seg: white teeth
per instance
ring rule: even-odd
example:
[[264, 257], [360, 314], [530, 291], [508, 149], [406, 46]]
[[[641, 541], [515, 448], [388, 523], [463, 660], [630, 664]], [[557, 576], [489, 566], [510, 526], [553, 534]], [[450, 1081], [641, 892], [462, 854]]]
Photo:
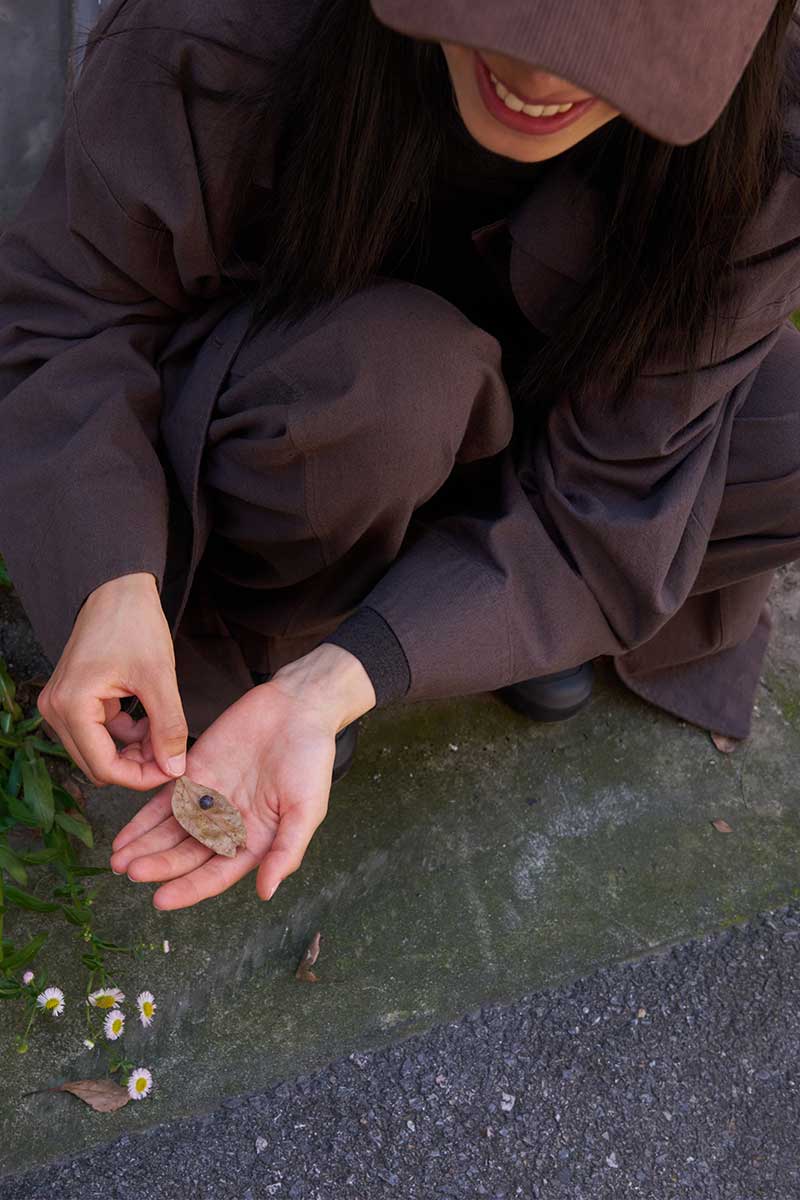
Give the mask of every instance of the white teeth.
[[490, 78], [499, 97], [509, 109], [517, 112], [521, 111], [530, 116], [536, 117], [549, 116], [569, 111], [573, 106], [573, 102], [557, 105], [535, 105], [527, 104], [512, 92], [490, 72]]

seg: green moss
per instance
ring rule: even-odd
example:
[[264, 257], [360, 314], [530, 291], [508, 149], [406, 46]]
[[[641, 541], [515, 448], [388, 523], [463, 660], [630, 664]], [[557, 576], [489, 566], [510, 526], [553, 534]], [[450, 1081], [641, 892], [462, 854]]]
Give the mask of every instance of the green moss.
[[[130, 995], [146, 985], [159, 999], [159, 1019], [150, 1031], [132, 1031], [157, 1080], [158, 1100], [99, 1118], [83, 1107], [49, 1095], [20, 1103], [20, 1093], [79, 1077], [92, 1065], [82, 1049], [77, 984], [66, 961], [55, 977], [71, 999], [65, 1017], [21, 1059], [9, 1052], [11, 1031], [0, 1030], [0, 1050], [5, 1070], [0, 1120], [14, 1149], [10, 1166], [32, 1165], [48, 1155], [67, 1154], [152, 1123], [201, 1111], [228, 1095], [259, 1090], [352, 1051], [380, 1046], [488, 1003], [508, 1001], [697, 935], [743, 924], [755, 914], [800, 897], [796, 866], [800, 845], [800, 800], [795, 782], [800, 744], [800, 699], [784, 684], [780, 707], [794, 716], [787, 725], [770, 706], [768, 735], [747, 747], [747, 789], [740, 785], [740, 757], [717, 755], [704, 731], [682, 725], [600, 679], [591, 706], [563, 726], [536, 726], [487, 697], [383, 710], [367, 717], [354, 769], [332, 794], [330, 809], [302, 864], [267, 906], [256, 899], [251, 877], [221, 896], [186, 912], [157, 913], [149, 902], [152, 888], [113, 878], [103, 880], [103, 908], [115, 916], [111, 937], [135, 929], [144, 942], [172, 941], [169, 956], [156, 949], [141, 965], [124, 965], [118, 984]], [[98, 834], [97, 863], [105, 860], [111, 838], [142, 802], [139, 795], [106, 789], [90, 803]], [[317, 985], [310, 987], [293, 978], [299, 957], [316, 929], [322, 932]], [[720, 816], [735, 830], [722, 836], [710, 824]]]
[[800, 729], [800, 692], [788, 684], [781, 676], [773, 675], [769, 682], [770, 690], [784, 717], [794, 728]]

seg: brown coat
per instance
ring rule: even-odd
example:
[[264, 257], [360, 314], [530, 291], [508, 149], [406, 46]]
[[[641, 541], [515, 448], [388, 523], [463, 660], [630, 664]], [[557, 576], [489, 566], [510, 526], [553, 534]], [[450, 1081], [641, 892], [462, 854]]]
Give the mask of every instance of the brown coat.
[[[43, 180], [0, 245], [0, 545], [42, 645], [55, 662], [86, 594], [106, 580], [133, 571], [151, 571], [159, 580], [174, 630], [178, 628], [210, 529], [200, 476], [212, 406], [240, 346], [243, 329], [234, 322], [215, 330], [256, 265], [245, 261], [232, 181], [241, 175], [235, 109], [221, 129], [219, 109], [206, 99], [188, 100], [164, 79], [163, 64], [189, 64], [197, 80], [225, 90], [255, 85], [301, 30], [309, 6], [284, 0], [227, 0], [224, 10], [212, 0], [118, 0], [103, 21], [111, 36], [91, 51]], [[646, 676], [647, 650], [683, 611], [701, 572], [725, 490], [734, 428], [758, 374], [800, 298], [800, 180], [786, 171], [742, 247], [736, 324], [724, 359], [709, 358], [695, 379], [667, 360], [642, 376], [621, 423], [561, 401], [524, 472], [504, 462], [493, 520], [466, 513], [424, 529], [364, 600], [364, 611], [388, 630], [406, 667], [410, 699], [486, 690], [605, 654]], [[552, 171], [512, 219], [511, 281], [519, 306], [542, 332], [585, 275], [595, 245], [592, 198], [565, 165]], [[656, 703], [740, 735], [747, 731], [751, 695], [726, 712], [666, 698], [646, 682]], [[754, 555], [755, 567], [733, 569], [712, 586], [748, 579], [800, 554], [800, 517], [796, 529], [779, 529], [772, 558]], [[272, 177], [271, 144], [264, 145], [246, 210], [252, 212]], [[177, 386], [202, 345], [202, 396]], [[763, 638], [752, 642], [750, 673], [763, 650]], [[710, 690], [720, 696], [727, 688], [725, 671]], [[485, 233], [486, 251], [503, 229]], [[800, 116], [792, 111], [793, 132], [800, 137]], [[659, 648], [654, 665], [672, 665]]]

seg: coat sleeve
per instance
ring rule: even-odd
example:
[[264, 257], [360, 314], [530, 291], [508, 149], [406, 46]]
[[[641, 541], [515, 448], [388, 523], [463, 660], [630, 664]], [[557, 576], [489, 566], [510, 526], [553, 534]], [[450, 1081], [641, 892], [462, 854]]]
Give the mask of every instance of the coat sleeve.
[[191, 5], [181, 0], [169, 7], [175, 28], [165, 29], [163, 6], [146, 0], [117, 0], [99, 31], [106, 35], [91, 48], [79, 80], [67, 102], [64, 124], [40, 182], [0, 243], [0, 548], [35, 630], [52, 662], [59, 656], [83, 600], [99, 584], [129, 572], [150, 571], [161, 585], [165, 562], [168, 505], [165, 480], [157, 449], [161, 396], [158, 358], [180, 322], [221, 292], [231, 243], [239, 148], [235, 123], [228, 119], [224, 138], [215, 135], [222, 121], [218, 102], [189, 98], [179, 83], [181, 70], [211, 89], [236, 88], [250, 80], [258, 64], [229, 47], [191, 32]]
[[484, 463], [480, 502], [418, 524], [408, 546], [357, 611], [328, 639], [360, 657], [375, 685], [379, 705], [395, 698], [427, 699], [496, 689], [529, 677], [551, 673], [603, 654], [617, 655], [647, 642], [684, 602], [698, 574], [724, 491], [733, 423], [747, 396], [758, 368], [776, 340], [786, 316], [798, 302], [800, 241], [795, 237], [767, 251], [762, 245], [742, 272], [742, 290], [756, 306], [737, 317], [724, 358], [709, 358], [692, 374], [673, 364], [640, 376], [619, 414], [608, 410], [598, 387], [579, 404], [561, 396], [523, 465], [517, 469], [508, 451]]

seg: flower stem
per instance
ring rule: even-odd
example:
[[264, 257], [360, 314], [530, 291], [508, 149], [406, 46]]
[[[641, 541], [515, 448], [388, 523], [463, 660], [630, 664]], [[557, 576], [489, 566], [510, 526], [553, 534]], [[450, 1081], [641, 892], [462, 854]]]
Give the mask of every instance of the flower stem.
[[27, 1050], [27, 1040], [30, 1029], [36, 1013], [36, 1004], [32, 999], [30, 1002], [30, 1015], [25, 1029], [19, 1040], [19, 1045]]

